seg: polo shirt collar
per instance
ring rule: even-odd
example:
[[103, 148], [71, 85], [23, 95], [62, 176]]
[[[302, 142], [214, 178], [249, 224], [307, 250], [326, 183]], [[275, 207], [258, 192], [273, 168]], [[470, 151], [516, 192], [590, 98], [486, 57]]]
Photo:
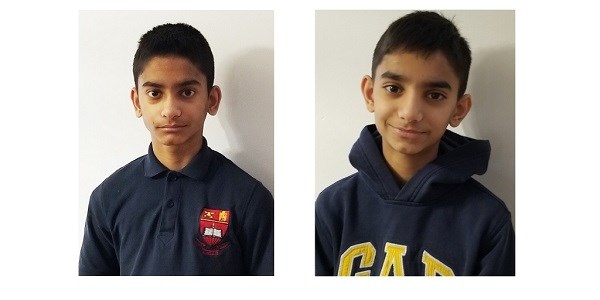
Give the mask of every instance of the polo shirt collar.
[[[203, 136], [203, 142], [200, 150], [192, 159], [188, 165], [178, 172], [186, 176], [196, 179], [201, 180], [209, 173], [211, 164], [214, 154], [212, 150], [208, 146], [207, 140]], [[155, 155], [152, 148], [152, 144], [150, 144], [148, 150], [148, 154], [144, 163], [144, 177], [154, 177], [164, 172], [170, 171], [158, 159]]]

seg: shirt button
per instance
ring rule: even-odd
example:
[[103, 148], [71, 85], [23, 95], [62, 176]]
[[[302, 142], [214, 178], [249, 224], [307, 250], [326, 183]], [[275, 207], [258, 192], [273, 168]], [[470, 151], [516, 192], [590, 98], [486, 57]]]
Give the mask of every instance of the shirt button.
[[176, 172], [169, 172], [169, 174], [167, 176], [168, 181], [172, 182], [177, 180], [179, 176], [180, 175]]
[[172, 208], [174, 206], [174, 202], [171, 200], [169, 200], [167, 204], [168, 208]]

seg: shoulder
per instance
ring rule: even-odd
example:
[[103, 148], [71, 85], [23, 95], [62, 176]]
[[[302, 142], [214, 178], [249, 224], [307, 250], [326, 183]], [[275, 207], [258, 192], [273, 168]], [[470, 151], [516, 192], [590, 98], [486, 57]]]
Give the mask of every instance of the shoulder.
[[329, 186], [319, 193], [316, 202], [316, 207], [317, 211], [329, 211], [333, 208], [339, 209], [341, 206], [355, 198], [356, 193], [359, 183], [358, 172], [348, 176], [337, 181]]
[[505, 225], [507, 222], [511, 222], [511, 214], [505, 203], [491, 191], [475, 179], [472, 179], [464, 183], [461, 194], [463, 195], [464, 204], [463, 208], [465, 212], [461, 215], [467, 218], [473, 218], [473, 221], [479, 223], [489, 223], [489, 227], [493, 228]]
[[214, 155], [214, 162], [216, 166], [214, 170], [214, 176], [216, 180], [221, 180], [223, 184], [231, 185], [240, 187], [261, 185], [263, 184], [251, 175], [241, 168], [235, 163], [217, 151], [211, 149]]
[[213, 164], [215, 165], [210, 181], [210, 185], [213, 193], [219, 195], [221, 201], [230, 201], [240, 208], [240, 216], [244, 219], [251, 219], [256, 215], [262, 215], [268, 212], [265, 216], [272, 216], [274, 201], [272, 194], [261, 182], [249, 174], [229, 159], [217, 151], [212, 150], [214, 154]]
[[110, 175], [94, 190], [92, 194], [103, 194], [115, 190], [120, 190], [127, 186], [134, 185], [135, 180], [144, 176], [143, 162], [147, 155], [142, 155], [144, 156], [139, 157], [115, 171]]
[[236, 195], [240, 197], [256, 198], [272, 199], [272, 196], [269, 190], [258, 180], [241, 168], [235, 163], [217, 151], [211, 150], [214, 154], [214, 159], [213, 164], [216, 166], [213, 171], [214, 173], [211, 177], [214, 186], [218, 187], [220, 192], [226, 194]]
[[486, 187], [475, 179], [472, 179], [467, 182], [470, 186], [471, 193], [474, 198], [478, 200], [483, 206], [488, 208], [491, 210], [496, 211], [509, 212], [509, 211], [505, 203], [496, 195]]
[[103, 188], [118, 187], [122, 185], [126, 185], [131, 183], [133, 179], [143, 177], [144, 173], [143, 163], [147, 156], [148, 155], [144, 155], [137, 158], [125, 165], [118, 169], [110, 175], [100, 184], [99, 188]]
[[137, 158], [125, 165], [119, 168], [106, 178], [92, 191], [90, 199], [90, 205], [95, 206], [104, 206], [108, 204], [105, 202], [111, 199], [115, 199], [117, 194], [127, 193], [128, 187], [135, 186], [137, 179], [143, 177], [143, 162], [147, 155], [142, 156]]

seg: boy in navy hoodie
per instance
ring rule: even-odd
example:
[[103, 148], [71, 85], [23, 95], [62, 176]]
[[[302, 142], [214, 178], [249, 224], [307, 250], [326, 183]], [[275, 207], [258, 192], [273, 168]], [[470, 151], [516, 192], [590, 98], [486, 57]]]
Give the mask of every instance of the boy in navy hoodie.
[[490, 151], [489, 142], [461, 136], [446, 129], [448, 125], [456, 128], [471, 109], [471, 96], [465, 93], [471, 61], [471, 52], [467, 43], [451, 21], [434, 12], [413, 12], [392, 23], [376, 45], [372, 63], [372, 75], [362, 78], [361, 87], [368, 111], [374, 113], [375, 124], [366, 126], [351, 150], [349, 160], [358, 172], [335, 183], [320, 193], [316, 202], [316, 275], [364, 276], [441, 275], [514, 275], [514, 233], [510, 213], [502, 201], [470, 176], [486, 172]]
[[90, 199], [79, 263], [79, 275], [273, 275], [273, 197], [263, 185], [218, 152], [211, 149], [203, 135], [204, 124], [207, 114], [217, 114], [221, 98], [221, 89], [214, 84], [214, 60], [209, 44], [201, 33], [190, 25], [180, 23], [156, 26], [141, 37], [133, 62], [133, 72], [135, 84], [130, 93], [136, 116], [142, 118], [151, 136], [148, 154], [134, 160], [111, 175], [93, 191]]

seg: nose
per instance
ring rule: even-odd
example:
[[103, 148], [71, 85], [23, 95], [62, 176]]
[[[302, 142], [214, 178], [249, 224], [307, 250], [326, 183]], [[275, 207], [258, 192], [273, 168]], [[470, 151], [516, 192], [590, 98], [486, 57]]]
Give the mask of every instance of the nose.
[[403, 100], [404, 101], [400, 101], [400, 106], [398, 109], [398, 113], [399, 117], [409, 123], [420, 122], [423, 118], [423, 113], [422, 100], [417, 94], [413, 92], [407, 91]]
[[161, 114], [162, 116], [170, 119], [179, 117], [181, 114], [181, 109], [177, 100], [177, 97], [172, 94], [173, 93], [169, 93], [164, 97], [163, 101], [163, 105]]

